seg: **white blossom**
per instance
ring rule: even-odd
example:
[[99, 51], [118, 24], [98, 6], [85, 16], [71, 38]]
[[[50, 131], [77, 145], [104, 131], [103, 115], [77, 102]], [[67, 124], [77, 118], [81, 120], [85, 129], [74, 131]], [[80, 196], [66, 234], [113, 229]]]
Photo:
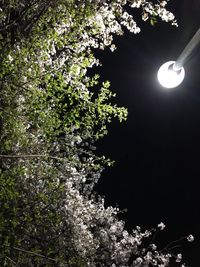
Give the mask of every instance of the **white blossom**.
[[194, 236], [190, 234], [191, 235], [187, 236], [188, 243], [189, 242], [193, 242], [194, 240]]
[[161, 230], [164, 230], [165, 226], [166, 225], [162, 222], [158, 224], [158, 228]]
[[180, 253], [178, 254], [177, 254], [176, 258], [176, 262], [181, 262], [182, 260], [182, 254]]

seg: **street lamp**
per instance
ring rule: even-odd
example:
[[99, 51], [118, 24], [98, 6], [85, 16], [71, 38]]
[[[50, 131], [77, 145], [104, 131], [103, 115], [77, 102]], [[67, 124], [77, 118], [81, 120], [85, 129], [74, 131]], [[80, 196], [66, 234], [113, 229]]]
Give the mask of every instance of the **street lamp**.
[[163, 87], [168, 88], [172, 88], [176, 87], [181, 84], [183, 80], [185, 75], [185, 71], [183, 66], [191, 54], [194, 49], [200, 41], [200, 27], [198, 30], [190, 41], [184, 49], [176, 61], [169, 61], [165, 63], [159, 68], [157, 76], [159, 82]]

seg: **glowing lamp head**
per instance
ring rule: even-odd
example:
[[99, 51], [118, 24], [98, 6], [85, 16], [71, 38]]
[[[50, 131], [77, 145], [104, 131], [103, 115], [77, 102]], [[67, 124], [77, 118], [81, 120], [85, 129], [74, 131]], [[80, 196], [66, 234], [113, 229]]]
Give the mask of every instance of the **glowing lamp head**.
[[176, 87], [181, 84], [185, 76], [185, 71], [183, 67], [179, 68], [181, 69], [176, 69], [174, 63], [176, 62], [174, 61], [168, 61], [162, 65], [158, 71], [157, 77], [159, 82], [163, 87], [168, 88], [172, 88]]

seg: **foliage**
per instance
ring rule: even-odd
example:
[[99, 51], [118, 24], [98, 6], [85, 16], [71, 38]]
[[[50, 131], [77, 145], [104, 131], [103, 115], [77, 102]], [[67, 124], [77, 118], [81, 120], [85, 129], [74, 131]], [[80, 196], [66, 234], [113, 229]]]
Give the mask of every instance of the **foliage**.
[[[109, 82], [99, 83], [97, 74], [90, 78], [87, 70], [100, 63], [92, 53], [92, 49], [103, 49], [107, 47], [114, 51], [113, 34], [123, 34], [123, 27], [137, 34], [140, 30], [133, 18], [126, 10], [127, 5], [133, 8], [141, 8], [143, 20], [158, 18], [177, 24], [173, 15], [165, 9], [166, 1], [155, 3], [144, 0], [100, 0], [5, 0], [0, 2], [0, 86], [1, 90], [0, 101], [1, 106], [0, 115], [0, 156], [1, 160], [0, 183], [0, 242], [1, 246], [0, 259], [1, 266], [73, 266], [77, 267], [120, 266], [167, 266], [172, 255], [167, 248], [159, 251], [154, 244], [144, 247], [143, 240], [151, 236], [154, 230], [142, 232], [139, 226], [129, 234], [124, 228], [124, 222], [117, 220], [118, 209], [111, 207], [105, 207], [103, 199], [94, 193], [93, 189], [105, 165], [111, 165], [111, 161], [102, 156], [95, 154], [95, 141], [107, 134], [107, 126], [115, 117], [122, 121], [127, 118], [127, 110], [114, 104], [112, 98], [116, 95], [111, 92]], [[158, 228], [164, 228], [162, 223]], [[181, 258], [177, 255], [176, 260]]]

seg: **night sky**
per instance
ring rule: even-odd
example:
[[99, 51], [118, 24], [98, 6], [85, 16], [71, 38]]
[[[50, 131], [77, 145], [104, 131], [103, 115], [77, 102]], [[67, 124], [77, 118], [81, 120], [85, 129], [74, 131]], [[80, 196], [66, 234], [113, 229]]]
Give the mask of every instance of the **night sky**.
[[121, 209], [128, 208], [127, 212], [120, 217], [126, 221], [129, 230], [137, 225], [150, 229], [162, 221], [167, 225], [166, 230], [160, 233], [158, 240], [161, 245], [165, 244], [180, 237], [192, 233], [195, 237], [195, 243], [181, 242], [185, 261], [192, 267], [199, 266], [200, 238], [200, 218], [199, 214], [200, 194], [200, 89], [200, 46], [193, 52], [192, 56], [185, 66], [186, 76], [184, 81], [178, 88], [165, 90], [158, 84], [156, 76], [158, 68], [166, 61], [175, 60], [200, 26], [200, 0], [170, 0], [169, 8], [176, 15], [179, 25], [178, 29], [166, 23], [160, 22], [154, 27], [141, 21], [138, 11], [134, 11], [138, 24], [142, 30], [140, 34], [136, 35], [126, 32], [124, 36], [115, 38], [118, 49], [113, 53], [106, 51], [100, 52], [98, 56], [103, 65], [100, 70], [103, 80], [108, 79], [111, 83], [111, 87], [117, 94], [116, 100], [119, 105], [127, 107], [129, 111], [128, 120], [124, 123], [114, 122], [109, 128], [109, 133], [98, 145], [98, 151], [116, 161], [115, 166], [104, 171], [97, 187], [98, 192], [105, 196], [107, 205], [118, 205]]

